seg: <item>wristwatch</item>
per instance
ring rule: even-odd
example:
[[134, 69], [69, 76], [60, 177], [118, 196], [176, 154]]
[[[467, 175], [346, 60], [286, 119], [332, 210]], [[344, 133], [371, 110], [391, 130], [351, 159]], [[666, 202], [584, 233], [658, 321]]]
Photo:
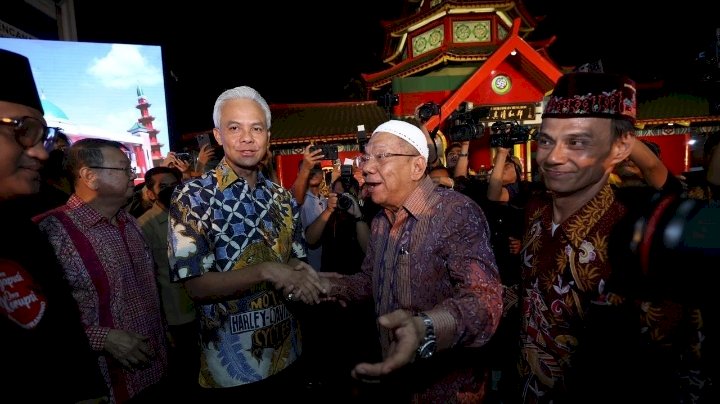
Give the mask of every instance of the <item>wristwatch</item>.
[[421, 359], [426, 359], [431, 357], [435, 353], [436, 349], [436, 338], [434, 330], [434, 326], [431, 318], [425, 313], [422, 312], [417, 314], [422, 319], [425, 326], [425, 337], [421, 342], [417, 350], [417, 357]]

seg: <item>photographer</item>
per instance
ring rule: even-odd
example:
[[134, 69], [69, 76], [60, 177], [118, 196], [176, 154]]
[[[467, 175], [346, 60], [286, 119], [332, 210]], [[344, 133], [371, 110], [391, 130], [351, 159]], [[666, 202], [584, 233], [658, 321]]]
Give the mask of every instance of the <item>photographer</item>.
[[192, 156], [188, 153], [172, 152], [171, 150], [163, 161], [161, 165], [172, 168], [177, 168], [181, 172], [183, 177], [183, 181], [191, 179], [193, 177], [192, 162]]
[[489, 200], [499, 202], [508, 202], [520, 193], [521, 168], [515, 158], [510, 153], [511, 148], [499, 147], [497, 150], [493, 167], [491, 174], [488, 180], [488, 189], [487, 196]]
[[[520, 281], [520, 269], [519, 254], [523, 228], [524, 206], [527, 200], [527, 191], [522, 185], [522, 168], [518, 159], [511, 154], [512, 146], [496, 148], [494, 164], [488, 179], [487, 200], [483, 205], [491, 231], [491, 242], [500, 274], [503, 290], [504, 299], [517, 301], [518, 291], [517, 285]], [[494, 388], [501, 401], [512, 401], [514, 386], [517, 382], [515, 366], [517, 359], [517, 342], [519, 338], [520, 314], [518, 306], [514, 304], [505, 306], [500, 324], [495, 334], [486, 347], [487, 360], [493, 372], [493, 379], [498, 381]]]
[[[323, 248], [322, 261], [322, 268], [327, 262], [331, 271], [346, 274], [354, 273], [358, 270], [364, 256], [369, 236], [369, 227], [359, 203], [359, 183], [353, 178], [342, 177], [333, 182], [332, 191], [329, 195], [326, 208], [306, 229], [305, 235], [308, 244], [313, 245], [320, 243], [323, 247], [327, 244], [333, 244], [327, 248]], [[350, 250], [347, 249], [348, 243], [348, 239], [353, 242]]]
[[305, 199], [312, 170], [322, 162], [322, 151], [314, 148], [312, 143], [306, 146], [303, 150], [303, 158], [300, 162], [298, 168], [298, 173], [296, 178], [290, 189], [291, 193], [299, 205], [303, 205]]
[[[459, 151], [457, 151], [457, 159], [455, 160], [454, 169], [452, 177], [454, 178], [461, 178], [469, 176], [469, 146], [470, 142], [466, 140], [466, 141], [459, 142]], [[448, 153], [448, 159], [450, 159], [450, 153]], [[449, 161], [447, 166], [450, 167]]]
[[[349, 385], [352, 381], [350, 371], [356, 363], [377, 359], [379, 352], [378, 338], [374, 326], [375, 318], [373, 305], [369, 301], [350, 304], [344, 308], [334, 304], [326, 304], [315, 307], [301, 306], [302, 313], [305, 351], [312, 359], [309, 364], [315, 384], [322, 387], [318, 393], [332, 400], [338, 399], [338, 395], [351, 390]], [[369, 225], [365, 220], [359, 197], [360, 187], [349, 169], [349, 175], [343, 175], [334, 181], [328, 199], [327, 207], [306, 230], [305, 235], [309, 245], [322, 245], [322, 268], [326, 271], [331, 271], [347, 275], [359, 272], [364, 258], [370, 234]], [[353, 350], [348, 350], [347, 346], [352, 346]]]
[[440, 106], [433, 102], [429, 102], [418, 105], [415, 109], [414, 116], [401, 119], [414, 125], [420, 128], [425, 136], [429, 151], [428, 162], [428, 170], [432, 167], [442, 163], [439, 158], [438, 151], [438, 146], [435, 140], [435, 133], [431, 134], [427, 129], [426, 124], [431, 117], [436, 115], [440, 116]]

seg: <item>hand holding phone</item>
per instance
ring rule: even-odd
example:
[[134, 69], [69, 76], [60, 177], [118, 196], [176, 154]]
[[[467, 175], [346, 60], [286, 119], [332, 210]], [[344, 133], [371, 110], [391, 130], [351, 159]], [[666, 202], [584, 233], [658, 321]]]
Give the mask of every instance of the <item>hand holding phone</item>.
[[324, 155], [323, 160], [338, 160], [338, 147], [335, 145], [321, 145], [317, 146], [311, 146], [310, 150], [311, 152], [318, 149], [322, 150], [320, 154]]
[[197, 135], [196, 139], [200, 150], [206, 145], [210, 145], [211, 143], [210, 135], [207, 133], [202, 133], [198, 135]]

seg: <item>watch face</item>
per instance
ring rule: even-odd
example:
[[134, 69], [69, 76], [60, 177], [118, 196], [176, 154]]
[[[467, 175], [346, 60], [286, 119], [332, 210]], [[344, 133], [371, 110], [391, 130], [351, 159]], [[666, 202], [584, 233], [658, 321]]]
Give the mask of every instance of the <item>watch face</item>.
[[424, 343], [420, 348], [418, 353], [419, 357], [424, 359], [427, 358], [431, 357], [434, 353], [436, 349], [436, 342], [435, 340], [431, 340]]

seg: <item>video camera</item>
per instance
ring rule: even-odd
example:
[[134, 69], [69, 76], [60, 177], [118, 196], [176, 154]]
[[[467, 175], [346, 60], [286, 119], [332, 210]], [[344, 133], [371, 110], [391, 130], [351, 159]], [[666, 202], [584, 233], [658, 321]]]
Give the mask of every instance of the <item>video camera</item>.
[[[720, 255], [720, 209], [703, 200], [689, 198], [685, 195], [665, 194], [657, 191], [649, 201], [631, 212], [617, 225], [609, 244], [609, 258], [613, 265], [638, 267], [644, 280], [652, 283], [654, 292], [679, 301], [694, 301], [699, 298], [714, 296], [712, 289], [714, 272]], [[623, 198], [637, 198], [636, 193], [626, 193]]]
[[491, 133], [490, 146], [494, 147], [511, 148], [513, 145], [526, 143], [529, 139], [531, 130], [528, 127], [521, 125], [516, 121], [499, 121], [491, 124]]
[[485, 130], [485, 125], [480, 121], [488, 116], [491, 108], [487, 107], [481, 107], [473, 108], [472, 103], [464, 102], [452, 114], [449, 118], [451, 122], [448, 132], [449, 137], [452, 142], [457, 142], [473, 140], [481, 138], [484, 134]]

